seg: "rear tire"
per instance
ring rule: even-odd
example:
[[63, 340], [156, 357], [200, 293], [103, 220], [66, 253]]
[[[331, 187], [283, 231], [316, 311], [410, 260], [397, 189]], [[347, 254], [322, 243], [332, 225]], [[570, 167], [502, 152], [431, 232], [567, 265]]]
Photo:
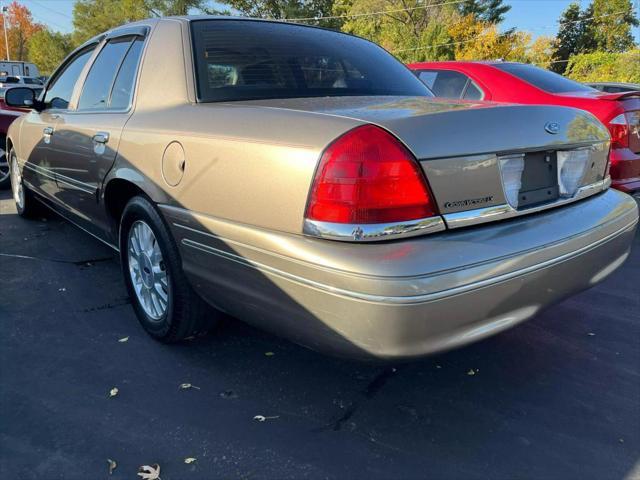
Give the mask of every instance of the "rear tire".
[[35, 218], [41, 211], [41, 206], [35, 197], [35, 195], [24, 183], [22, 177], [22, 173], [18, 164], [15, 152], [12, 149], [9, 153], [10, 183], [17, 212], [19, 216], [27, 218]]
[[163, 342], [170, 343], [177, 342], [196, 333], [204, 331], [215, 322], [215, 313], [195, 292], [189, 283], [182, 269], [180, 256], [175, 240], [155, 206], [145, 196], [135, 196], [127, 203], [121, 218], [119, 243], [122, 269], [126, 286], [136, 314], [143, 328], [153, 337]]
[[0, 140], [0, 190], [9, 189], [11, 184], [10, 175], [10, 167], [6, 150], [6, 138], [2, 137]]

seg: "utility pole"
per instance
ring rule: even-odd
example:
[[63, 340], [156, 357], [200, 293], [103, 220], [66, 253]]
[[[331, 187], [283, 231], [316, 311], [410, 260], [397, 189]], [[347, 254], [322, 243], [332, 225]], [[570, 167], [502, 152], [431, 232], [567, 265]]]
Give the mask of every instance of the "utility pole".
[[7, 61], [10, 61], [9, 48], [8, 35], [6, 25], [6, 14], [8, 10], [8, 7], [2, 5], [3, 30], [4, 30], [5, 41], [6, 53]]

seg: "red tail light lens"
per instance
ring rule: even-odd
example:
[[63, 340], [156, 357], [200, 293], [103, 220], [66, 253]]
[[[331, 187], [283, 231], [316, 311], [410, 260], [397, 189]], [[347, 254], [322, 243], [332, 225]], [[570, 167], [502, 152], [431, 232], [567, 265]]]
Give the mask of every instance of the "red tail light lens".
[[388, 223], [425, 218], [435, 215], [436, 211], [423, 176], [414, 157], [396, 138], [381, 128], [371, 125], [366, 125], [354, 129], [341, 136], [326, 149], [320, 161], [311, 191], [306, 214], [308, 219], [326, 222], [357, 224]]
[[611, 136], [611, 149], [620, 148], [629, 148], [629, 138], [630, 130], [628, 121], [624, 113], [622, 113], [611, 120], [608, 126]]

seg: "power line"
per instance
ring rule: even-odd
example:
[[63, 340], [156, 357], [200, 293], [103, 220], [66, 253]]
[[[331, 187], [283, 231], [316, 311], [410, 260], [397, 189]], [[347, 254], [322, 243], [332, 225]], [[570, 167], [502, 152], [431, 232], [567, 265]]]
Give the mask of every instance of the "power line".
[[51, 12], [69, 19], [72, 19], [72, 17], [66, 14], [49, 7], [35, 0], [21, 0], [24, 2], [29, 2], [39, 6], [40, 7]]
[[281, 20], [293, 22], [313, 21], [346, 18], [355, 18], [371, 16], [386, 15], [384, 14], [412, 11], [431, 8], [440, 6], [464, 3], [468, 0], [456, 0], [452, 1], [407, 8], [395, 9], [366, 13], [350, 14], [346, 14], [334, 16], [321, 16], [301, 18], [286, 18]]

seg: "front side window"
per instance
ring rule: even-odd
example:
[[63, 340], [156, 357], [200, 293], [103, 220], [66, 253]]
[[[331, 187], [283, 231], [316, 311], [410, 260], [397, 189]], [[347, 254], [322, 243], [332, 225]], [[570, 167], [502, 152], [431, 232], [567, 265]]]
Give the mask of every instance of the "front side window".
[[78, 104], [78, 110], [95, 109], [106, 109], [108, 105], [110, 91], [116, 75], [123, 60], [132, 43], [132, 37], [125, 37], [112, 40], [107, 43], [99, 53], [88, 74]]
[[46, 108], [63, 109], [67, 109], [76, 83], [84, 67], [88, 61], [95, 48], [95, 44], [78, 53], [55, 78], [46, 92], [44, 100]]
[[544, 91], [551, 93], [559, 93], [580, 92], [595, 91], [593, 88], [574, 81], [555, 73], [529, 64], [512, 63], [492, 64], [492, 66], [512, 75]]
[[363, 39], [327, 30], [288, 24], [239, 20], [200, 20], [191, 23], [199, 100], [205, 102], [249, 100], [254, 99], [332, 96], [379, 95], [433, 96], [430, 92], [408, 69], [380, 47]]

